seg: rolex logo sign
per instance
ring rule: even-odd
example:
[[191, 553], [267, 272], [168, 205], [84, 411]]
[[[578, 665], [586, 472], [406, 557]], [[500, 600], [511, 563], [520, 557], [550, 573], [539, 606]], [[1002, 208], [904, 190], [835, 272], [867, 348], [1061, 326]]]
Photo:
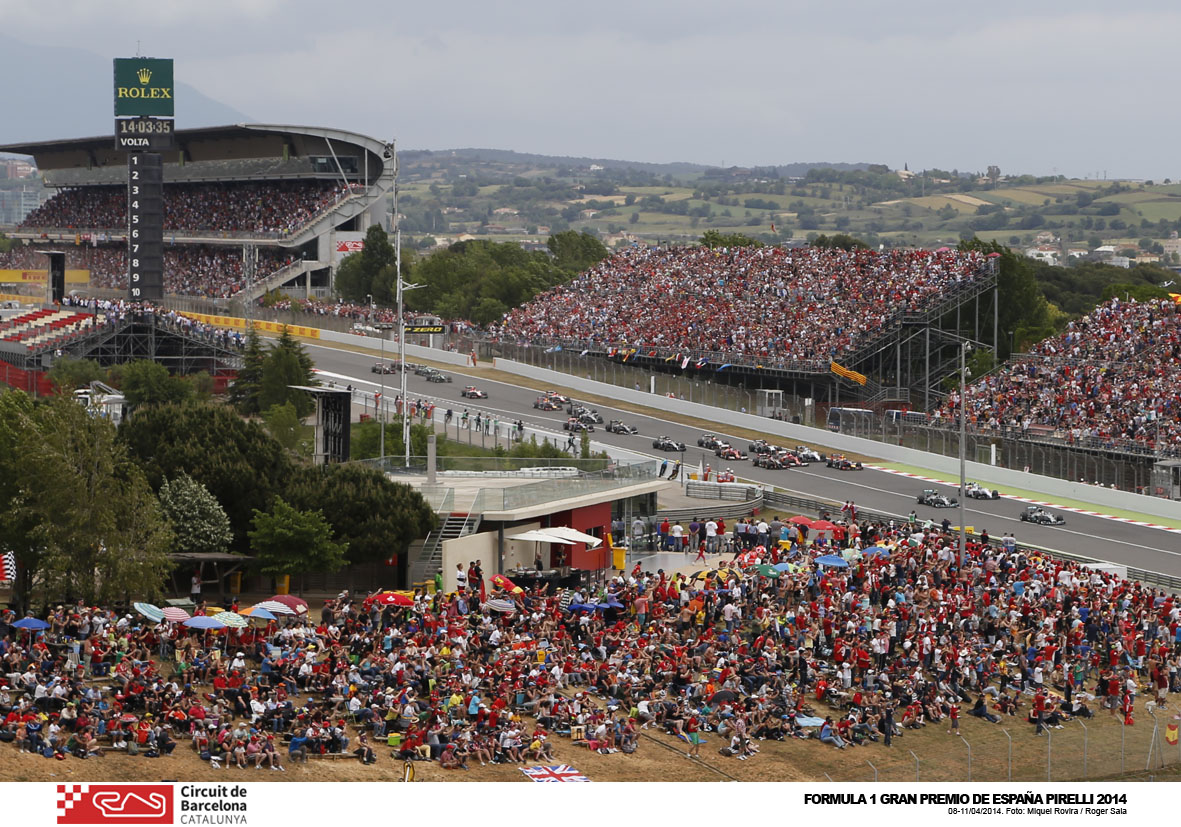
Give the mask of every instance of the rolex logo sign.
[[114, 59], [115, 116], [174, 116], [173, 60], [169, 59], [145, 58]]

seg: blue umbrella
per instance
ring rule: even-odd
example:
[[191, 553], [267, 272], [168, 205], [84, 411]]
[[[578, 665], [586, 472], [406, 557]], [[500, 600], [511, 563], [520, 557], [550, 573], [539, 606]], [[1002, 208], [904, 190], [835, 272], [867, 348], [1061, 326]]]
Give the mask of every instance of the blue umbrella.
[[775, 570], [781, 572], [789, 570], [793, 568], [792, 564], [784, 562], [780, 562], [772, 566]]
[[820, 565], [836, 567], [848, 567], [849, 563], [841, 557], [836, 555], [827, 555], [816, 558], [815, 562]]
[[879, 555], [886, 556], [890, 555], [890, 550], [883, 547], [875, 546], [863, 550], [863, 556], [877, 556]]
[[227, 625], [213, 618], [204, 616], [194, 616], [183, 622], [184, 626], [197, 629], [223, 629]]
[[13, 623], [12, 626], [15, 628], [34, 630], [42, 630], [49, 628], [50, 624], [45, 621], [35, 618], [27, 617]]

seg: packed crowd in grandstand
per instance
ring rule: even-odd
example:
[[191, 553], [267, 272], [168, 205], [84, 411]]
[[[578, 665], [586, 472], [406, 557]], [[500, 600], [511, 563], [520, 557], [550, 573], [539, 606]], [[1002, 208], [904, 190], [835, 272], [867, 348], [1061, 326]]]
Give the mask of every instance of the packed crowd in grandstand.
[[771, 247], [723, 249], [692, 247], [635, 247], [613, 255], [569, 283], [555, 287], [509, 313], [501, 331], [504, 336], [528, 340], [558, 340], [659, 349], [663, 352], [715, 352], [734, 360], [754, 359], [775, 362], [829, 359], [854, 348], [898, 313], [920, 310], [943, 293], [980, 275], [986, 259], [974, 252], [909, 250], [887, 251]]
[[[319, 180], [291, 181], [191, 183], [169, 183], [164, 186], [164, 233], [220, 236], [227, 233], [257, 236], [281, 236], [291, 233], [349, 194], [350, 187], [338, 182]], [[117, 186], [83, 186], [59, 190], [54, 196], [27, 216], [21, 226], [25, 230], [53, 229], [123, 231], [127, 222], [127, 190]]]
[[[718, 569], [687, 576], [636, 570], [595, 587], [561, 591], [521, 590], [503, 576], [486, 577], [477, 560], [458, 570], [456, 592], [385, 593], [354, 601], [347, 592], [305, 611], [299, 600], [280, 595], [248, 609], [249, 626], [208, 631], [225, 623], [147, 607], [58, 605], [38, 619], [0, 618], [0, 739], [11, 749], [70, 759], [118, 751], [150, 756], [174, 752], [219, 767], [278, 769], [321, 753], [349, 754], [366, 763], [390, 758], [438, 761], [446, 769], [553, 761], [556, 740], [565, 761], [577, 762], [577, 750], [628, 752], [653, 746], [638, 737], [643, 729], [662, 730], [691, 757], [706, 752], [757, 761], [765, 741], [802, 739], [787, 750], [804, 758], [818, 748], [892, 743], [913, 729], [931, 725], [958, 729], [961, 710], [974, 727], [1025, 719], [1027, 736], [1105, 711], [1130, 723], [1138, 702], [1164, 703], [1178, 687], [1176, 643], [1181, 643], [1181, 610], [1171, 595], [1016, 547], [969, 542], [966, 566], [958, 567], [953, 534], [934, 524], [839, 521], [825, 528], [776, 519], [743, 521], [737, 532], [712, 519], [727, 559]], [[630, 532], [641, 542], [650, 529], [691, 553], [707, 532], [641, 524]], [[214, 612], [196, 593], [194, 613]]]
[[[1181, 312], [1171, 300], [1138, 302], [1113, 299], [1067, 326], [1065, 332], [1035, 345], [1028, 357], [1018, 358], [968, 388], [966, 413], [976, 428], [998, 430], [1052, 429], [1054, 434], [1075, 442], [1109, 442], [1121, 439], [1154, 449], [1181, 448]], [[936, 414], [946, 421], [958, 421], [958, 393]]]
[[[244, 287], [242, 250], [235, 246], [184, 244], [174, 245], [166, 243], [164, 247], [164, 288], [167, 293], [215, 298], [230, 297]], [[92, 246], [84, 244], [54, 247], [66, 251], [66, 268], [90, 270], [90, 285], [95, 288], [127, 289], [127, 268], [126, 249], [124, 245], [108, 245]], [[0, 253], [0, 269], [45, 269], [46, 259], [37, 246], [15, 246], [9, 253]], [[292, 261], [290, 251], [259, 245], [256, 279], [262, 279]]]

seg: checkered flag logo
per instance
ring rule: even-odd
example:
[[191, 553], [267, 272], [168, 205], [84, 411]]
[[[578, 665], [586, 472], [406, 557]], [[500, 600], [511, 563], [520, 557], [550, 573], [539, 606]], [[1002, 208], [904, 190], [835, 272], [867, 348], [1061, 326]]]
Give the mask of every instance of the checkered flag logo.
[[0, 557], [0, 581], [12, 581], [16, 579], [16, 560], [15, 555], [11, 550]]
[[57, 813], [59, 820], [67, 816], [69, 813], [88, 791], [88, 785], [84, 784], [78, 784], [76, 785], [57, 785]]

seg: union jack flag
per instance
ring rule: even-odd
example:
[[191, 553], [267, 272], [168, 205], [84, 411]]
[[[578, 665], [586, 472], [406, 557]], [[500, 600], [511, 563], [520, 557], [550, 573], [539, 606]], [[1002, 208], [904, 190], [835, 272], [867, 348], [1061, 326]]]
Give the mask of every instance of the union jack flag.
[[535, 782], [589, 782], [590, 780], [569, 765], [564, 764], [555, 766], [540, 766], [521, 768], [521, 771]]

